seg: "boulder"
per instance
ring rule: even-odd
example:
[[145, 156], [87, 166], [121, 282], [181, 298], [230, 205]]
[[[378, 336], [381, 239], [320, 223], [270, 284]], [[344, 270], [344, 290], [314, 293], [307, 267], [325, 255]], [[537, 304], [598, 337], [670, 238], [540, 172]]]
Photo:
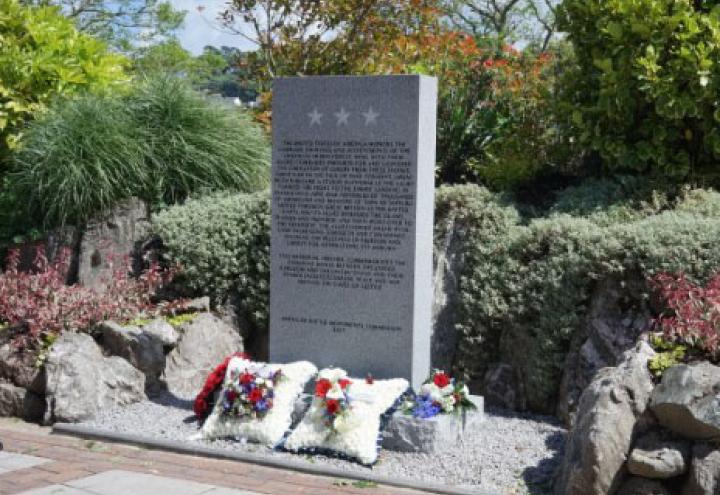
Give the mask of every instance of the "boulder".
[[77, 422], [89, 419], [102, 409], [130, 404], [145, 399], [145, 375], [121, 357], [104, 357], [100, 348], [89, 335], [66, 332], [53, 345], [46, 360], [47, 390], [46, 394], [47, 408], [45, 416], [46, 422], [62, 421], [67, 422]]
[[581, 395], [575, 423], [569, 433], [564, 457], [555, 486], [555, 492], [559, 495], [605, 495], [619, 489], [625, 475], [624, 465], [632, 442], [637, 419], [645, 412], [653, 387], [653, 381], [646, 364], [655, 352], [645, 343], [640, 341], [635, 348], [625, 353], [618, 367], [602, 369]]
[[143, 262], [139, 253], [142, 242], [149, 230], [149, 211], [147, 205], [142, 201], [136, 198], [132, 198], [119, 203], [110, 211], [102, 213], [88, 222], [80, 243], [78, 265], [78, 280], [81, 285], [100, 291], [104, 290], [113, 275], [113, 268], [125, 263], [125, 257], [129, 256], [133, 264], [133, 268], [139, 271]]
[[485, 400], [490, 405], [512, 410], [524, 410], [526, 406], [523, 394], [519, 391], [517, 375], [513, 366], [505, 363], [496, 363], [489, 366], [483, 377], [482, 389]]
[[644, 299], [636, 296], [645, 292], [645, 279], [639, 276], [631, 276], [624, 279], [611, 278], [599, 283], [591, 298], [585, 325], [574, 337], [566, 361], [560, 387], [556, 413], [569, 427], [572, 423], [580, 396], [601, 368], [617, 365], [622, 354], [634, 346], [642, 332], [648, 329], [651, 313], [647, 303]]
[[654, 432], [638, 439], [627, 461], [627, 468], [630, 473], [641, 477], [656, 479], [666, 479], [682, 475], [687, 471], [690, 458], [690, 442], [679, 440], [664, 439], [658, 434]]
[[190, 322], [183, 325], [179, 328], [179, 340], [177, 346], [168, 354], [164, 374], [164, 380], [170, 392], [183, 397], [192, 397], [201, 389], [207, 376], [224, 358], [233, 353], [243, 351], [243, 342], [238, 332], [217, 317], [209, 313], [201, 313]]
[[29, 421], [39, 421], [43, 418], [45, 407], [45, 402], [43, 397], [25, 389], [8, 383], [0, 383], [0, 416], [9, 417], [19, 417]]
[[178, 340], [178, 334], [174, 327], [163, 318], [157, 318], [142, 327], [143, 332], [161, 343], [163, 347], [168, 348], [176, 347], [175, 346]]
[[187, 302], [182, 308], [188, 312], [209, 312], [211, 308], [211, 302], [209, 296], [202, 296], [204, 297], [195, 298]]
[[672, 495], [672, 492], [670, 491], [660, 482], [639, 477], [629, 477], [622, 485], [616, 493], [616, 495]]
[[436, 239], [434, 253], [432, 319], [431, 358], [433, 368], [449, 370], [454, 363], [458, 340], [458, 334], [456, 329], [460, 274], [465, 262], [463, 246], [464, 230], [456, 220], [455, 215], [451, 214], [446, 218], [442, 219], [444, 235]]
[[0, 383], [0, 417], [11, 417], [20, 416], [23, 406], [26, 390], [11, 384], [5, 383]]
[[147, 382], [155, 382], [163, 372], [165, 365], [165, 356], [162, 341], [153, 334], [135, 326], [122, 326], [110, 320], [97, 325], [100, 333], [102, 346], [112, 355], [121, 357], [145, 374]]
[[689, 475], [682, 489], [682, 495], [716, 495], [720, 494], [720, 446], [707, 443], [700, 442], [693, 445], [692, 456], [692, 462]]
[[12, 383], [19, 387], [30, 390], [42, 396], [45, 392], [45, 376], [42, 368], [36, 365], [37, 354], [26, 350], [21, 351], [16, 348], [10, 343], [6, 343], [0, 346], [0, 376], [7, 381]]
[[661, 382], [653, 392], [650, 405], [660, 424], [668, 429], [685, 437], [698, 440], [720, 440], [720, 368], [707, 362], [701, 362], [688, 365], [684, 364], [671, 367], [664, 372]]

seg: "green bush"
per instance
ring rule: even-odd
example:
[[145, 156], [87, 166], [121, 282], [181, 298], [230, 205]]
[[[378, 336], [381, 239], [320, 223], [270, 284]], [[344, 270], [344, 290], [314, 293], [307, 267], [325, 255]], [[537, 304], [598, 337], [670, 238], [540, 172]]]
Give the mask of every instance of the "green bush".
[[269, 154], [267, 141], [259, 127], [238, 109], [227, 109], [205, 99], [178, 80], [165, 78], [146, 81], [134, 93], [120, 98], [89, 96], [57, 103], [46, 116], [28, 127], [23, 147], [16, 153], [6, 192], [22, 199], [22, 204], [31, 218], [46, 226], [67, 223], [81, 224], [90, 216], [113, 205], [119, 200], [135, 195], [155, 204], [172, 204], [200, 191], [213, 190], [254, 191], [267, 185]]
[[[597, 282], [608, 277], [638, 276], [646, 277], [662, 271], [684, 271], [697, 279], [705, 279], [720, 267], [720, 252], [714, 248], [720, 240], [720, 226], [714, 213], [720, 202], [720, 194], [710, 191], [688, 191], [673, 202], [669, 200], [647, 201], [635, 210], [626, 205], [622, 209], [633, 213], [614, 216], [613, 205], [583, 214], [552, 213], [547, 217], [532, 219], [526, 224], [520, 221], [503, 223], [493, 220], [489, 224], [502, 227], [489, 230], [468, 229], [464, 245], [467, 263], [460, 282], [461, 299], [458, 326], [461, 336], [457, 371], [467, 379], [480, 379], [491, 362], [504, 361], [514, 366], [522, 384], [529, 408], [551, 412], [557, 392], [566, 355], [572, 338], [584, 322], [590, 297]], [[481, 188], [475, 186], [475, 191], [450, 189], [438, 198], [444, 202], [452, 198], [473, 210], [466, 216], [491, 218], [511, 207]], [[512, 218], [513, 214], [503, 213], [503, 218]], [[468, 201], [471, 196], [484, 199]]]
[[720, 54], [720, 9], [715, 1], [637, 0], [594, 1], [580, 0], [563, 0], [559, 10], [560, 29], [567, 32], [576, 54], [577, 67], [567, 71], [562, 91], [567, 113], [576, 127], [581, 144], [598, 151], [609, 167], [680, 178], [705, 174], [717, 175], [717, 162], [720, 157], [720, 111], [717, 106], [717, 95], [720, 88], [720, 66], [716, 63]]
[[270, 213], [269, 194], [265, 192], [250, 194], [218, 194], [189, 200], [184, 204], [171, 207], [153, 217], [153, 230], [163, 241], [165, 255], [172, 263], [179, 263], [182, 267], [181, 283], [198, 295], [210, 295], [214, 303], [222, 303], [232, 298], [237, 300], [243, 313], [256, 332], [263, 333], [267, 331], [269, 295], [269, 243]]
[[[645, 191], [639, 183], [628, 180], [620, 183], [596, 182], [571, 189], [560, 195], [547, 217], [524, 218], [507, 198], [476, 185], [442, 186], [436, 192], [436, 241], [439, 247], [450, 230], [461, 232], [464, 267], [460, 276], [456, 323], [460, 338], [455, 368], [457, 376], [477, 382], [490, 365], [500, 361], [514, 365], [529, 408], [552, 413], [570, 341], [585, 322], [589, 302], [597, 282], [609, 277], [646, 277], [662, 271], [684, 271], [700, 281], [718, 270], [720, 254], [716, 247], [720, 241], [720, 194], [707, 190], [685, 190], [677, 198]], [[198, 294], [209, 294], [217, 302], [236, 296], [256, 332], [267, 331], [269, 267], [269, 196], [265, 193], [249, 195], [221, 195], [192, 200], [158, 214], [154, 221], [156, 233], [164, 240], [167, 256], [185, 267], [185, 284]]]
[[129, 79], [124, 72], [128, 62], [123, 56], [109, 52], [105, 43], [77, 31], [72, 20], [65, 17], [58, 7], [36, 7], [26, 6], [16, 0], [0, 0], [0, 155], [5, 154], [6, 148], [15, 148], [21, 135], [22, 129], [26, 122], [44, 111], [46, 107], [54, 98], [87, 92], [107, 92], [127, 83]]

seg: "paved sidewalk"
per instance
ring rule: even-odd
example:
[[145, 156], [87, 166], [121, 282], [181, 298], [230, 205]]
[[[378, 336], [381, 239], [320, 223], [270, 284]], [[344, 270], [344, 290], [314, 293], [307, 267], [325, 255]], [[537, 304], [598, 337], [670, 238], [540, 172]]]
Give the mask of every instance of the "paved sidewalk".
[[0, 419], [0, 439], [4, 443], [5, 451], [0, 457], [0, 495], [20, 494], [27, 495], [254, 495], [262, 494], [277, 495], [293, 494], [324, 495], [360, 494], [369, 495], [427, 495], [427, 492], [383, 486], [367, 486], [350, 481], [289, 471], [233, 461], [212, 459], [145, 449], [129, 446], [85, 440], [61, 435], [51, 435], [48, 429], [12, 420]]

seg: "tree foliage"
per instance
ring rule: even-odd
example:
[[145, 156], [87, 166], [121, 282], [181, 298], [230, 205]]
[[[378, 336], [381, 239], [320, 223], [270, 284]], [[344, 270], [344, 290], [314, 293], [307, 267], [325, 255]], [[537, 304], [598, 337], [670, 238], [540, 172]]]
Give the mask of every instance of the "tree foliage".
[[87, 91], [102, 92], [114, 89], [127, 81], [125, 71], [126, 59], [118, 54], [110, 53], [103, 42], [78, 32], [71, 21], [64, 17], [56, 7], [26, 7], [13, 0], [0, 0], [0, 156], [9, 148], [15, 147], [21, 135], [24, 124], [46, 108], [47, 104], [56, 97], [73, 95]]
[[39, 6], [58, 6], [65, 16], [73, 20], [80, 31], [105, 40], [120, 49], [127, 50], [138, 42], [145, 44], [162, 39], [180, 26], [186, 13], [174, 9], [170, 1], [152, 0], [20, 0], [23, 4]]
[[387, 60], [405, 55], [403, 62], [412, 62], [421, 44], [420, 38], [439, 31], [441, 11], [437, 0], [339, 0], [331, 2], [298, 2], [290, 0], [275, 0], [264, 2], [249, 0], [233, 0], [221, 18], [223, 26], [254, 44], [258, 48], [246, 61], [262, 81], [262, 90], [268, 90], [270, 78], [282, 76], [330, 74], [353, 74], [376, 73], [388, 65]]
[[717, 162], [720, 157], [720, 108], [717, 96], [720, 89], [720, 4], [716, 1], [628, 0], [595, 1], [565, 0], [560, 7], [560, 28], [567, 32], [577, 58], [577, 69], [568, 71], [564, 88], [565, 113], [571, 118], [582, 145], [597, 150], [609, 168], [631, 170], [680, 178], [709, 173], [717, 176]]
[[556, 32], [556, 12], [557, 0], [450, 0], [446, 2], [445, 9], [448, 20], [456, 28], [469, 33], [476, 38], [496, 39], [501, 46], [506, 43], [522, 41], [542, 51], [547, 49]]

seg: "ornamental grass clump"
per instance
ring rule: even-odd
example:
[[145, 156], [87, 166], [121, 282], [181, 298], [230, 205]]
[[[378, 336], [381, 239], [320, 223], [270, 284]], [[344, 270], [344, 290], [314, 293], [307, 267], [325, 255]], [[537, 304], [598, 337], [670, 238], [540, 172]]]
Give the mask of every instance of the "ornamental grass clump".
[[6, 190], [14, 196], [26, 214], [42, 227], [69, 224], [81, 225], [92, 216], [131, 196], [138, 196], [156, 207], [183, 201], [190, 195], [219, 190], [246, 192], [262, 189], [268, 184], [269, 162], [269, 146], [262, 130], [239, 109], [225, 107], [204, 97], [179, 80], [164, 78], [144, 81], [129, 96], [90, 96], [58, 102], [44, 118], [33, 123], [28, 128], [21, 148], [15, 155]]

